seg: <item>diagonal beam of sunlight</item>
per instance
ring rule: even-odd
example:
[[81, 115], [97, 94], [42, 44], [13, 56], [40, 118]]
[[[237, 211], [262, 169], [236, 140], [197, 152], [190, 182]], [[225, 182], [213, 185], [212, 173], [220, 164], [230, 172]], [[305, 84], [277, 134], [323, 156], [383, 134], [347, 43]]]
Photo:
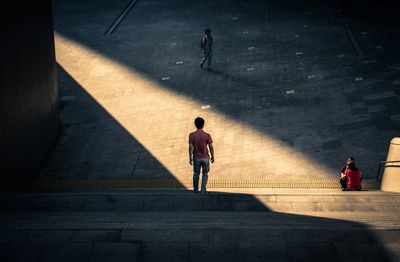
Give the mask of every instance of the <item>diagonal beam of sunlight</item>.
[[188, 133], [194, 130], [193, 120], [197, 116], [202, 116], [206, 121], [205, 129], [212, 134], [216, 151], [216, 160], [211, 174], [212, 178], [219, 179], [300, 179], [304, 177], [319, 179], [326, 179], [332, 176], [332, 171], [325, 167], [315, 163], [305, 155], [296, 151], [284, 143], [232, 119], [212, 108], [204, 110], [200, 102], [186, 96], [177, 93], [162, 85], [162, 81], [155, 80], [133, 69], [119, 63], [85, 46], [56, 33], [55, 37], [57, 61], [70, 75], [136, 139], [173, 175], [179, 179], [187, 179], [191, 177], [191, 168], [188, 163], [187, 142]]

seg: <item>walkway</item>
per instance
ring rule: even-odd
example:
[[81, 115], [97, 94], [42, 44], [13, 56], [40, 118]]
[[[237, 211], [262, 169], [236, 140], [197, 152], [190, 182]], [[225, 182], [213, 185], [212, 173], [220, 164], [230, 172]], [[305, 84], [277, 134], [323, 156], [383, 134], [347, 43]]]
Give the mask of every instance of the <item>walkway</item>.
[[[363, 173], [365, 185], [373, 189], [378, 162], [385, 159], [389, 142], [400, 126], [400, 64], [395, 29], [387, 25], [384, 29], [360, 19], [343, 19], [338, 16], [336, 6], [324, 4], [307, 5], [288, 1], [202, 1], [184, 3], [180, 1], [138, 1], [113, 34], [104, 35], [105, 30], [126, 5], [125, 1], [97, 1], [84, 4], [79, 1], [59, 1], [55, 3], [56, 45], [63, 130], [57, 146], [35, 184], [35, 188], [134, 187], [189, 187], [191, 179], [191, 168], [188, 163], [187, 148], [188, 133], [194, 130], [193, 120], [197, 115], [206, 118], [205, 129], [212, 134], [216, 150], [216, 163], [212, 166], [210, 187], [303, 187], [314, 183], [313, 187], [337, 187], [338, 173], [348, 155], [354, 156]], [[200, 55], [199, 40], [205, 27], [212, 28], [215, 41], [213, 71], [200, 70], [199, 65]], [[364, 55], [359, 55], [354, 48], [354, 38]]]

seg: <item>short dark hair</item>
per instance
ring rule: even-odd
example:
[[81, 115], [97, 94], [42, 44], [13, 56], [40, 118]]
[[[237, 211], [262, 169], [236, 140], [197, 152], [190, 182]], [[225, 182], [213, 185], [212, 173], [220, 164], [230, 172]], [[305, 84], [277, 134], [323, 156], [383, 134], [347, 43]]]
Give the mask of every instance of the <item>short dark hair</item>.
[[205, 33], [211, 33], [211, 29], [207, 28], [205, 31]]
[[203, 118], [199, 117], [197, 117], [194, 122], [195, 125], [197, 129], [200, 129], [204, 127], [204, 122], [205, 122]]

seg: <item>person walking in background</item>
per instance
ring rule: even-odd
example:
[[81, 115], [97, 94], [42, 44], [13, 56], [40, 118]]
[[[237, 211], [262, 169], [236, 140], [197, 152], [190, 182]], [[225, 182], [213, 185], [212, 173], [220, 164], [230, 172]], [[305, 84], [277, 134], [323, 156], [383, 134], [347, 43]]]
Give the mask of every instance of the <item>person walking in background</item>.
[[354, 158], [350, 156], [346, 162], [346, 166], [342, 169], [341, 177], [341, 181], [340, 182], [342, 186], [342, 190], [361, 190], [361, 181], [362, 179], [360, 170], [356, 167]]
[[[193, 165], [193, 182], [194, 192], [198, 194], [198, 188], [200, 172], [202, 169], [202, 174], [201, 193], [207, 193], [206, 187], [208, 179], [208, 173], [210, 169], [210, 160], [212, 164], [214, 161], [214, 151], [213, 142], [210, 134], [203, 131], [204, 124], [205, 122], [203, 118], [197, 117], [194, 122], [197, 130], [189, 134], [189, 161], [190, 165]], [[210, 159], [209, 151], [211, 155]]]
[[208, 27], [205, 31], [205, 35], [202, 37], [201, 42], [201, 48], [203, 52], [203, 58], [200, 64], [201, 69], [206, 60], [207, 62], [207, 69], [210, 70], [211, 68], [212, 57], [212, 53], [213, 39], [211, 35], [211, 31]]

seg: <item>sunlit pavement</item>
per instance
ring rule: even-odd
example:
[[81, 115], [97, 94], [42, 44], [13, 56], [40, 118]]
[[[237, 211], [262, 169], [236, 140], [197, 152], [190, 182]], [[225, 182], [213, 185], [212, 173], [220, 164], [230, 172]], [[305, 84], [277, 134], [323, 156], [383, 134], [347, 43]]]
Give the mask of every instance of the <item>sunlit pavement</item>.
[[[124, 1], [84, 3], [67, 1], [55, 1], [55, 35], [63, 129], [58, 143], [35, 184], [36, 188], [135, 187], [190, 187], [192, 168], [188, 165], [187, 141], [188, 133], [194, 130], [193, 120], [197, 115], [206, 119], [205, 130], [211, 133], [216, 150], [216, 162], [212, 165], [210, 187], [306, 187], [314, 182], [314, 187], [336, 187], [338, 173], [348, 155], [354, 156], [363, 173], [366, 184], [373, 184], [379, 160], [385, 160], [388, 143], [400, 127], [400, 109], [398, 105], [400, 90], [400, 63], [396, 43], [390, 27], [383, 31], [376, 26], [358, 19], [344, 19], [338, 15], [335, 6], [320, 6], [268, 1], [260, 2], [222, 1], [185, 3], [178, 1], [138, 1], [113, 34], [103, 34], [125, 5]], [[215, 42], [213, 72], [199, 69], [200, 54], [199, 40], [206, 27], [211, 27]], [[358, 54], [348, 36], [349, 26], [363, 52], [363, 57]]]
[[[0, 200], [0, 261], [84, 261], [88, 262], [131, 261], [361, 261], [400, 261], [400, 194], [377, 191], [374, 179], [378, 161], [385, 159], [388, 143], [399, 129], [400, 58], [395, 24], [385, 26], [362, 19], [339, 17], [335, 6], [308, 5], [297, 1], [138, 1], [113, 34], [103, 35], [112, 22], [127, 5], [126, 1], [58, 1], [54, 2], [55, 16], [55, 38], [58, 67], [62, 129], [57, 145], [30, 192], [3, 194]], [[185, 190], [191, 186], [191, 168], [188, 163], [187, 148], [188, 133], [194, 129], [193, 120], [197, 115], [206, 119], [205, 129], [212, 134], [216, 150], [216, 161], [212, 166], [208, 195]], [[338, 189], [337, 174], [348, 154], [354, 156], [364, 175], [363, 192], [343, 192]], [[199, 39], [208, 26], [215, 37], [214, 72], [199, 69]]]

